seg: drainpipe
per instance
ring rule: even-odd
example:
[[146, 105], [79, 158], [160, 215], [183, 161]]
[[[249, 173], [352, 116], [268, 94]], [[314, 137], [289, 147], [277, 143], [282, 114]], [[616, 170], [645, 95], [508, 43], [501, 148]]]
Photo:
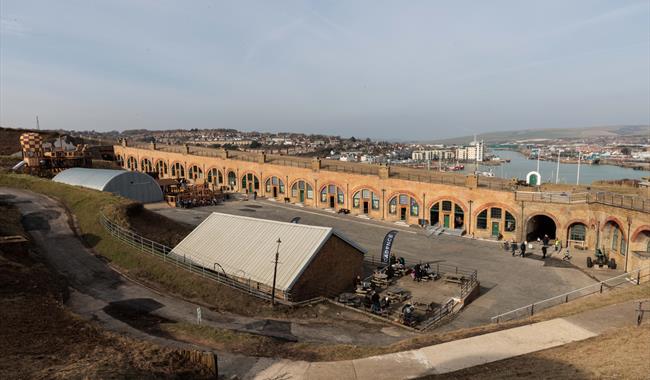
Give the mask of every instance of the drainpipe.
[[596, 243], [595, 250], [599, 249], [600, 241], [600, 229], [599, 224], [600, 226], [600, 221], [597, 221], [597, 223], [596, 230], [597, 228], [596, 234], [597, 232], [596, 239]]
[[382, 189], [382, 220], [385, 220], [385, 189]]
[[422, 226], [424, 226], [425, 213], [426, 199], [426, 193], [423, 193], [423, 203], [421, 208], [422, 210], [422, 219], [423, 221]]
[[628, 261], [630, 245], [631, 245], [630, 239], [631, 225], [632, 221], [630, 217], [628, 217], [627, 220], [628, 223], [627, 240], [625, 256], [625, 266], [624, 271], [627, 272], [628, 270]]
[[469, 211], [467, 229], [468, 230], [467, 234], [470, 235], [471, 231], [472, 221], [471, 217], [472, 215], [472, 208], [473, 200], [470, 200], [468, 201], [469, 205]]
[[315, 207], [319, 207], [320, 196], [320, 192], [318, 188], [318, 180], [316, 179], [314, 179], [315, 186], [314, 190], [315, 194], [314, 193], [315, 201]]
[[524, 207], [524, 201], [521, 201], [521, 222], [522, 220], [521, 227], [521, 232], [520, 241], [523, 242], [524, 240], [525, 231], [525, 227], [524, 222], [525, 224]]

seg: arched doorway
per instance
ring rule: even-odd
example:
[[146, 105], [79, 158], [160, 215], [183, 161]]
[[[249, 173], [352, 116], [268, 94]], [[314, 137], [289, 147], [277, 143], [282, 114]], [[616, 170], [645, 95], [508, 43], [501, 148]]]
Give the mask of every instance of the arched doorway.
[[526, 240], [529, 241], [537, 240], [537, 238], [542, 239], [546, 234], [551, 239], [556, 239], [556, 225], [553, 219], [546, 215], [540, 214], [532, 217], [528, 219], [526, 226]]
[[601, 247], [605, 250], [611, 252], [615, 252], [625, 256], [626, 252], [626, 243], [625, 236], [621, 227], [617, 222], [610, 220], [604, 226], [602, 232]]
[[458, 204], [450, 200], [443, 200], [433, 204], [430, 209], [430, 223], [432, 226], [439, 225], [445, 228], [461, 229], [464, 227], [465, 217], [463, 208]]
[[171, 176], [174, 178], [185, 178], [185, 170], [184, 166], [181, 163], [177, 162], [172, 165], [171, 170]]
[[166, 176], [168, 172], [168, 168], [167, 163], [162, 160], [158, 160], [156, 163], [156, 170], [160, 179]]
[[267, 178], [265, 184], [266, 196], [270, 195], [274, 198], [277, 198], [281, 194], [285, 194], [285, 185], [283, 180], [275, 176]]
[[374, 210], [379, 210], [380, 206], [380, 200], [378, 195], [373, 191], [369, 189], [364, 188], [354, 193], [352, 198], [353, 202], [353, 208], [361, 210], [363, 214], [369, 214], [371, 209]]
[[336, 209], [336, 207], [343, 207], [344, 205], [345, 198], [343, 190], [339, 187], [333, 184], [329, 184], [322, 187], [320, 192], [321, 198], [321, 203], [332, 209]]
[[215, 168], [211, 168], [207, 173], [207, 182], [215, 186], [219, 186], [223, 184], [223, 177], [222, 172]]
[[291, 193], [290, 197], [294, 202], [296, 201], [300, 203], [304, 203], [306, 199], [311, 200], [314, 198], [313, 189], [311, 185], [307, 182], [303, 180], [296, 180], [291, 187]]
[[245, 189], [249, 192], [247, 193], [252, 193], [260, 190], [260, 186], [259, 179], [257, 176], [252, 173], [247, 173], [242, 177], [241, 188]]
[[138, 169], [138, 163], [136, 158], [132, 156], [129, 156], [127, 160], [127, 166], [126, 166], [128, 170], [135, 171]]
[[417, 218], [419, 214], [419, 204], [417, 200], [413, 197], [408, 194], [397, 194], [391, 198], [388, 202], [388, 211], [389, 215], [398, 215], [400, 221], [407, 221], [409, 217]]
[[141, 170], [141, 171], [149, 173], [154, 172], [152, 162], [147, 158], [145, 158], [141, 160], [141, 166], [140, 164]]
[[234, 190], [237, 184], [237, 176], [235, 172], [231, 171], [229, 171], [227, 175], [228, 185], [230, 189], [230, 190]]

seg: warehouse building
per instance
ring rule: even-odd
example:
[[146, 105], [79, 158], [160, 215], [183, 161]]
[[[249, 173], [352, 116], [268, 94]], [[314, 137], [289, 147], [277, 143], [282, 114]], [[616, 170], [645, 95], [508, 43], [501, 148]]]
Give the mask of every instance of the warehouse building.
[[54, 177], [53, 181], [112, 193], [127, 198], [144, 203], [159, 202], [163, 200], [163, 194], [160, 188], [154, 179], [145, 173], [132, 171], [101, 169], [77, 168], [71, 168], [61, 172]]
[[172, 250], [172, 254], [176, 259], [188, 261], [198, 266], [221, 273], [244, 284], [249, 284], [254, 289], [270, 293], [273, 282], [275, 253], [279, 250], [279, 262], [277, 266], [276, 287], [276, 298], [294, 302], [314, 298], [318, 296], [333, 296], [352, 288], [356, 277], [362, 273], [364, 249], [339, 233], [328, 227], [312, 226], [217, 213], [213, 213]]

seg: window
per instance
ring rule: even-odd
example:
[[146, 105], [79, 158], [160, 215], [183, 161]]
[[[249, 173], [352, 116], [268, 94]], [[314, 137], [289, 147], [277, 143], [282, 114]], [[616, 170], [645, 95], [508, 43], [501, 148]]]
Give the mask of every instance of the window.
[[256, 191], [260, 189], [259, 182], [258, 178], [254, 175], [252, 173], [248, 173], [242, 177], [242, 188], [248, 189], [250, 191]]
[[392, 214], [396, 214], [397, 204], [397, 197], [393, 197], [389, 202], [389, 213]]
[[570, 228], [570, 240], [583, 242], [585, 241], [586, 231], [586, 226], [583, 224], [579, 223], [577, 224], [573, 224]]
[[190, 167], [188, 173], [190, 179], [197, 179], [203, 178], [203, 173], [201, 168], [196, 165], [194, 165]]
[[338, 202], [339, 204], [343, 204], [344, 202], [344, 194], [339, 188], [338, 193]]
[[442, 210], [445, 211], [451, 211], [452, 209], [452, 202], [450, 201], [442, 201]]
[[505, 213], [505, 231], [510, 232], [515, 231], [516, 227], [516, 222], [514, 216], [507, 211]]
[[282, 180], [277, 177], [273, 176], [273, 177], [268, 178], [265, 183], [265, 188], [267, 193], [271, 193], [273, 189], [273, 187], [277, 187], [278, 189], [278, 193], [284, 193], [284, 184]]
[[223, 182], [223, 178], [221, 172], [217, 170], [219, 169], [213, 168], [208, 171], [207, 176], [207, 181], [216, 185], [222, 184]]
[[321, 202], [327, 202], [327, 188], [323, 188], [321, 191]]
[[502, 215], [502, 209], [500, 208], [491, 208], [490, 211], [490, 217], [493, 219], [501, 219]]
[[230, 171], [229, 173], [228, 171], [228, 185], [232, 187], [234, 187], [236, 184], [236, 175], [234, 172]]
[[168, 169], [167, 165], [164, 161], [160, 160], [156, 162], [156, 170], [161, 177], [168, 174]]
[[410, 203], [410, 212], [411, 216], [413, 216], [417, 217], [419, 214], [419, 206], [417, 202], [416, 202], [414, 198], [411, 198]]
[[308, 184], [306, 185], [307, 189], [307, 199], [313, 199], [313, 188]]
[[613, 230], [612, 236], [611, 249], [614, 250], [618, 250], [618, 245], [619, 231], [617, 227], [612, 226]]
[[137, 160], [133, 157], [129, 157], [127, 161], [127, 168], [130, 170], [134, 171], [138, 169], [138, 165]]
[[353, 208], [359, 208], [360, 204], [360, 192], [356, 192], [353, 196]]
[[365, 189], [363, 190], [362, 191], [362, 198], [366, 199], [370, 198], [370, 191], [366, 189]]
[[477, 229], [487, 229], [487, 209], [478, 214], [477, 219], [476, 225]]
[[408, 205], [409, 203], [409, 197], [406, 195], [399, 195], [399, 201], [400, 205]]
[[175, 162], [171, 169], [171, 175], [174, 177], [179, 178], [183, 178], [185, 177], [184, 166], [181, 164], [177, 162], [176, 164]]
[[267, 193], [270, 193], [271, 191], [271, 180], [269, 179], [268, 178], [265, 184], [265, 189]]
[[147, 172], [152, 172], [153, 170], [153, 166], [150, 160], [146, 158], [141, 161], [141, 167], [142, 171]]
[[621, 239], [621, 248], [620, 252], [623, 256], [624, 255], [626, 254], [626, 250], [627, 244], [625, 243], [627, 243], [625, 239]]
[[372, 197], [372, 209], [377, 210], [379, 209], [380, 205], [380, 201], [378, 196], [373, 192], [371, 195]]
[[650, 253], [650, 238], [647, 243], [646, 250], [646, 252]]

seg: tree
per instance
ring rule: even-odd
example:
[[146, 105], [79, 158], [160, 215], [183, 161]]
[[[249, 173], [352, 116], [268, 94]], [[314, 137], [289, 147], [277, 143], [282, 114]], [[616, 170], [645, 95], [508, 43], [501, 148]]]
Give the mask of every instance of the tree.
[[255, 140], [250, 143], [249, 148], [253, 149], [257, 149], [263, 146], [262, 145], [260, 142], [259, 142]]

